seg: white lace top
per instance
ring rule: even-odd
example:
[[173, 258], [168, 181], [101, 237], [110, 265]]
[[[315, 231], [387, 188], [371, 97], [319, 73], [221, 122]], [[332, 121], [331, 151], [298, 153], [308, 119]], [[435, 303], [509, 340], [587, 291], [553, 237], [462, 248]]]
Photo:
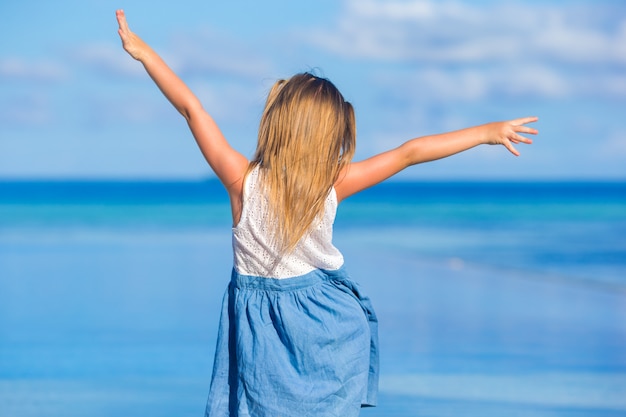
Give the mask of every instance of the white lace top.
[[309, 233], [302, 238], [292, 252], [280, 258], [276, 255], [280, 252], [272, 242], [271, 235], [272, 229], [269, 222], [267, 197], [263, 195], [259, 181], [259, 167], [257, 166], [248, 175], [244, 183], [243, 196], [243, 206], [240, 221], [233, 229], [233, 239], [234, 267], [239, 274], [282, 279], [303, 275], [316, 269], [335, 270], [340, 268], [343, 264], [343, 256], [332, 243], [333, 224], [338, 203], [334, 187], [326, 199], [323, 216], [314, 222]]

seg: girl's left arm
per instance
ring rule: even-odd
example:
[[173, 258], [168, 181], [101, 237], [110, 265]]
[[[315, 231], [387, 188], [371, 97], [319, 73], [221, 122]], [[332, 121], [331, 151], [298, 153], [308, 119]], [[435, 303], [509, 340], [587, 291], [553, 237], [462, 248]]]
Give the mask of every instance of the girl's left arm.
[[193, 135], [200, 149], [208, 163], [229, 192], [232, 197], [237, 197], [240, 191], [243, 176], [248, 164], [247, 158], [232, 148], [213, 119], [203, 108], [199, 100], [187, 86], [169, 67], [155, 51], [138, 36], [130, 30], [123, 11], [117, 10], [116, 15], [119, 26], [118, 32], [125, 50], [135, 59], [142, 63], [146, 71], [164, 95], [186, 120]]
[[412, 165], [444, 158], [482, 144], [499, 144], [504, 146], [517, 157], [519, 153], [512, 145], [520, 143], [531, 144], [532, 140], [519, 134], [538, 134], [538, 130], [525, 125], [537, 121], [538, 117], [527, 117], [504, 122], [495, 122], [443, 134], [420, 137], [408, 141], [396, 148], [359, 162], [349, 164], [341, 173], [335, 185], [339, 201], [383, 181]]

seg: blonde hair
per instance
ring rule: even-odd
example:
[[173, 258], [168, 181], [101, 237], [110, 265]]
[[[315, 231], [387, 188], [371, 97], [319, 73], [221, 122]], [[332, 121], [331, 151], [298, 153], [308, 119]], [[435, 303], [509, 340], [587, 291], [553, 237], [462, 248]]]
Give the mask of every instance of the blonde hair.
[[282, 254], [290, 252], [307, 232], [315, 220], [323, 214], [326, 199], [341, 171], [351, 160], [354, 154], [356, 137], [356, 127], [353, 107], [329, 80], [304, 72], [286, 80], [278, 80], [269, 92], [260, 124], [256, 152], [248, 171], [259, 165], [262, 183], [268, 199], [271, 218], [268, 223], [273, 226], [274, 239]]

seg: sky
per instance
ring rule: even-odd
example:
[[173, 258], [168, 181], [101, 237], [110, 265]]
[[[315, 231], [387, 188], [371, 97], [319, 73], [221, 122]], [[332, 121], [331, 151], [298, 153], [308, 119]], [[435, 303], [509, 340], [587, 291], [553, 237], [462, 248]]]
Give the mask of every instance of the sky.
[[140, 65], [123, 51], [117, 33], [115, 9], [124, 8], [131, 28], [150, 44], [195, 92], [235, 148], [250, 158], [255, 149], [257, 128], [266, 93], [275, 80], [309, 69], [332, 80], [355, 107], [357, 122], [357, 160], [398, 146], [408, 139], [495, 121], [538, 115], [539, 135], [531, 146], [519, 144], [520, 157], [513, 156], [501, 146], [482, 146], [452, 157], [407, 169], [399, 178], [425, 180], [626, 180], [626, 3], [622, 0], [535, 1], [337, 0], [298, 1], [286, 0], [181, 0], [174, 2], [147, 0], [59, 0], [1, 1], [0, 52], [0, 179], [74, 179], [193, 180], [213, 177], [183, 120], [160, 93]]

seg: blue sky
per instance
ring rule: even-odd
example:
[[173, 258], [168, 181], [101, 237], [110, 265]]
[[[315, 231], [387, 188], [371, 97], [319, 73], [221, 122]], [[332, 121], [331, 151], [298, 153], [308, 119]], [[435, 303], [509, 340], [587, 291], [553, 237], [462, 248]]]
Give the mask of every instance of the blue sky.
[[519, 146], [522, 156], [517, 159], [501, 147], [481, 147], [448, 159], [410, 168], [402, 178], [515, 180], [558, 179], [626, 179], [626, 1], [551, 1], [319, 0], [315, 2], [274, 1], [188, 1], [166, 2], [142, 0], [1, 2], [0, 51], [0, 178], [163, 179], [194, 179], [212, 176], [184, 123], [143, 72], [142, 67], [123, 52], [116, 31], [115, 8], [125, 8], [131, 27], [162, 55], [198, 95], [234, 146], [249, 157], [255, 149], [256, 130], [266, 92], [275, 79], [311, 68], [330, 78], [356, 107], [358, 131], [357, 160], [398, 145], [411, 138], [493, 121], [537, 114], [540, 133], [533, 146]]

